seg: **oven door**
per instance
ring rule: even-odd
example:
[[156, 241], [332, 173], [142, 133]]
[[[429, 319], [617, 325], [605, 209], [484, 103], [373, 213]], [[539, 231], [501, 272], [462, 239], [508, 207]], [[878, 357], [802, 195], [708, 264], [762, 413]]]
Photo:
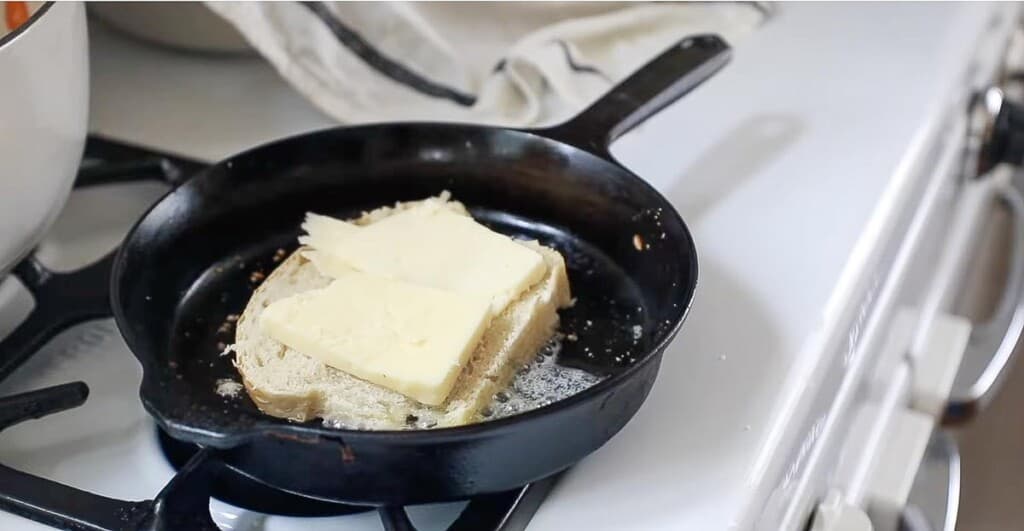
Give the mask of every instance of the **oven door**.
[[940, 273], [937, 283], [940, 287], [935, 301], [940, 310], [971, 321], [970, 333], [948, 392], [948, 400], [940, 415], [941, 425], [933, 432], [925, 450], [900, 520], [900, 529], [912, 531], [953, 531], [956, 527], [960, 497], [960, 457], [957, 443], [948, 428], [962, 426], [975, 418], [993, 399], [1014, 363], [1024, 326], [1024, 197], [1020, 191], [1024, 173], [1003, 165], [967, 186], [974, 191], [966, 194], [966, 201], [974, 204], [960, 220], [959, 238], [954, 238], [954, 260]]
[[[1024, 200], [1013, 184], [1013, 169], [1003, 166], [989, 174], [954, 186], [953, 201], [946, 202], [945, 214], [924, 225], [935, 228], [934, 240], [944, 242], [938, 255], [916, 253], [914, 263], [926, 264], [903, 280], [928, 278], [922, 297], [895, 297], [902, 302], [887, 320], [872, 376], [865, 378], [863, 399], [855, 402], [833, 472], [828, 475], [830, 488], [815, 512], [812, 528], [819, 531], [858, 530], [892, 530], [937, 531], [954, 528], [959, 504], [959, 459], [955, 444], [942, 424], [950, 421], [966, 389], [983, 389], [971, 411], [976, 411], [992, 396], [1012, 360], [1013, 348], [1003, 351], [1001, 345], [1016, 344], [1021, 328], [1016, 327], [1022, 280], [1017, 278], [1024, 266]], [[984, 236], [988, 221], [1001, 204], [1012, 214], [1013, 240], [1008, 278], [989, 319], [969, 319], [962, 310], [963, 293], [973, 291], [974, 257], [991, 249], [992, 241]], [[984, 375], [989, 381], [977, 385], [974, 375]]]

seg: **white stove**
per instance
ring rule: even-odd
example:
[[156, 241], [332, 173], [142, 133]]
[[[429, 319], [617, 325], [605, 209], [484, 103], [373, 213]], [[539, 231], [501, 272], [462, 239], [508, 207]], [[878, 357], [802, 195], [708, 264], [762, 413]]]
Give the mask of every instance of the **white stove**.
[[[666, 355], [655, 389], [641, 411], [619, 435], [562, 477], [529, 523], [529, 529], [803, 529], [817, 511], [817, 529], [891, 528], [920, 493], [912, 488], [921, 463], [941, 462], [932, 436], [976, 327], [950, 312], [980, 216], [1000, 197], [1012, 197], [1005, 168], [978, 179], [964, 173], [970, 95], [995, 82], [1020, 13], [1015, 4], [781, 4], [763, 26], [735, 46], [734, 60], [710, 81], [615, 144], [614, 155], [673, 201], [695, 234], [702, 273], [691, 316]], [[183, 54], [143, 45], [93, 24], [91, 131], [110, 138], [209, 161], [278, 137], [333, 125], [258, 59]], [[156, 430], [136, 397], [141, 370], [109, 319], [76, 326], [46, 346], [0, 386], [0, 396], [81, 379], [93, 390], [84, 406], [14, 427], [0, 434], [0, 463], [104, 495], [126, 499], [152, 498], [175, 473], [157, 446]], [[133, 220], [165, 189], [159, 184], [131, 184], [77, 190], [38, 255], [49, 266], [66, 271], [96, 259], [115, 246]], [[308, 518], [258, 515], [215, 501], [211, 510], [222, 529], [380, 529], [376, 513]], [[0, 334], [9, 331], [27, 312], [29, 296], [9, 278], [0, 290]], [[465, 504], [412, 507], [409, 515], [421, 529], [443, 529]], [[41, 525], [0, 512], [0, 529], [46, 529]]]

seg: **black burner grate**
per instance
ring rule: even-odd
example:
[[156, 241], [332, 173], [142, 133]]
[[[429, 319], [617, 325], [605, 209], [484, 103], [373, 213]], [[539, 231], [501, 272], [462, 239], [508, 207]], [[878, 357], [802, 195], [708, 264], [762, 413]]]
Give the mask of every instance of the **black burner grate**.
[[[202, 531], [219, 529], [208, 514], [211, 496], [242, 508], [273, 514], [321, 516], [344, 514], [373, 509], [310, 499], [276, 490], [219, 461], [215, 450], [180, 443], [161, 433], [161, 444], [168, 458], [179, 471], [153, 500], [125, 501], [104, 497], [0, 465], [0, 509], [58, 528], [89, 531], [172, 530]], [[25, 322], [0, 342], [0, 381], [58, 333], [77, 322], [110, 315], [108, 286], [113, 253], [90, 265], [68, 273], [51, 272], [31, 256], [22, 261], [13, 271], [34, 296], [35, 306]], [[125, 182], [155, 180], [175, 186], [203, 167], [203, 163], [91, 136], [75, 185], [79, 187]], [[552, 477], [509, 492], [474, 497], [450, 527], [448, 531], [523, 530], [556, 479]], [[88, 386], [83, 382], [76, 382], [0, 398], [0, 432], [15, 424], [79, 406], [88, 398]], [[403, 507], [380, 507], [378, 511], [385, 531], [415, 530]]]
[[[76, 530], [110, 530], [161, 529], [170, 530], [187, 529], [201, 531], [218, 529], [210, 517], [208, 509], [211, 475], [219, 473], [218, 463], [210, 458], [210, 450], [203, 450], [189, 461], [155, 499], [139, 502], [123, 501], [100, 496], [0, 465], [0, 508], [27, 518], [58, 528]], [[84, 403], [88, 395], [88, 387], [82, 382], [75, 382], [0, 399], [0, 431], [18, 423], [75, 407]]]
[[[274, 488], [230, 466], [226, 466], [224, 472], [217, 477], [211, 486], [212, 497], [238, 507], [266, 514], [290, 516], [308, 516], [312, 517], [344, 515], [372, 510], [372, 507], [351, 505], [317, 500], [285, 492]], [[196, 445], [174, 439], [161, 429], [157, 428], [159, 445], [169, 463], [180, 471], [202, 448]]]

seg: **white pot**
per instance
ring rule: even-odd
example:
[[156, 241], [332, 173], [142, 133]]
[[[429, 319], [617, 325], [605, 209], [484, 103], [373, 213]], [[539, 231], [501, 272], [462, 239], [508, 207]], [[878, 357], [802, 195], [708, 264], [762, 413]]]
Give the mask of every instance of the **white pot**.
[[88, 105], [88, 49], [84, 7], [80, 2], [57, 2], [42, 5], [23, 26], [0, 38], [0, 276], [32, 250], [55, 219], [68, 196], [80, 161], [86, 134]]

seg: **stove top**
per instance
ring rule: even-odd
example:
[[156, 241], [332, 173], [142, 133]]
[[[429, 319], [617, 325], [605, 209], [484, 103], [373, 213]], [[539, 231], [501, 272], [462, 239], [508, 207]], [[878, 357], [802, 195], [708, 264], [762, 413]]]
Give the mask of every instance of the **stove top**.
[[[922, 169], [945, 144], [950, 117], [962, 115], [968, 94], [990, 82], [1020, 7], [1010, 3], [835, 4], [782, 4], [770, 21], [736, 47], [733, 63], [708, 83], [623, 138], [611, 149], [617, 158], [667, 196], [691, 226], [698, 248], [702, 276], [689, 320], [667, 353], [653, 392], [637, 416], [616, 437], [561, 478], [530, 521], [530, 529], [655, 529], [800, 528], [780, 515], [796, 501], [798, 483], [823, 440], [830, 399], [825, 381], [841, 380], [856, 343], [857, 310], [922, 183]], [[95, 25], [91, 31], [92, 87], [91, 130], [104, 136], [209, 161], [275, 138], [328, 126], [332, 123], [294, 92], [261, 59], [183, 55], [134, 43]], [[175, 473], [159, 448], [159, 436], [136, 398], [140, 371], [109, 320], [82, 324], [56, 337], [0, 385], [1, 396], [84, 379], [92, 394], [83, 406], [20, 424], [0, 433], [0, 462], [118, 499], [153, 499]], [[36, 255], [46, 266], [65, 271], [100, 258], [114, 246], [145, 207], [166, 189], [162, 183], [142, 182], [76, 190], [61, 220]], [[381, 528], [378, 514], [301, 518], [261, 515], [213, 501], [214, 521], [229, 529]], [[0, 336], [25, 316], [31, 298], [9, 278], [0, 288]], [[443, 528], [455, 519], [464, 503], [408, 508], [413, 522], [423, 528]], [[0, 528], [25, 528], [26, 522], [0, 512]], [[820, 500], [821, 492], [810, 488], [802, 494]]]

